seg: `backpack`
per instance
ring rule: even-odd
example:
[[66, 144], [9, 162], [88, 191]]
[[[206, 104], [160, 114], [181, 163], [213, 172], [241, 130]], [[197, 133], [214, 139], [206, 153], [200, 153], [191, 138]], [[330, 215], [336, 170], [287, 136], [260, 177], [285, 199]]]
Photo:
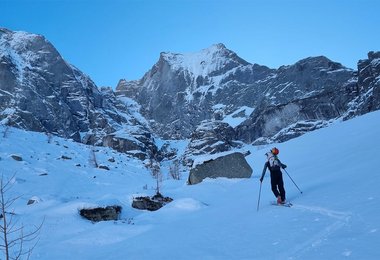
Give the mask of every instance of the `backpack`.
[[268, 160], [270, 169], [273, 170], [280, 170], [281, 166], [281, 164], [277, 156], [272, 153], [271, 152], [268, 156]]
[[280, 161], [277, 156], [279, 154], [279, 150], [275, 147], [268, 153], [266, 153], [267, 157], [268, 157], [268, 161], [270, 169], [271, 170], [279, 170], [281, 169], [281, 165]]

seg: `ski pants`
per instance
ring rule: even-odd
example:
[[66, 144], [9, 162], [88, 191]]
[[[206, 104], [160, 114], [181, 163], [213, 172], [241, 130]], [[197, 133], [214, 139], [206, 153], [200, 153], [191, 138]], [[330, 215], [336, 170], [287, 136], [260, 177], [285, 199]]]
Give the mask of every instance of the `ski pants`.
[[272, 191], [276, 198], [279, 196], [280, 196], [282, 201], [285, 201], [286, 198], [285, 193], [284, 184], [282, 176], [282, 173], [279, 171], [275, 171], [277, 172], [271, 172], [271, 187]]

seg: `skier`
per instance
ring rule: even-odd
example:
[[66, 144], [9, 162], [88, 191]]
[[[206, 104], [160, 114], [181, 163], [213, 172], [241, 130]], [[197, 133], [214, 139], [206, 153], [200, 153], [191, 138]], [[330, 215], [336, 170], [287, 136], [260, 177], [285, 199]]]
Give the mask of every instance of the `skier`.
[[262, 182], [266, 172], [267, 168], [268, 168], [270, 172], [271, 182], [271, 187], [272, 191], [277, 199], [277, 203], [280, 204], [285, 204], [286, 197], [285, 196], [285, 192], [283, 179], [282, 175], [281, 168], [285, 169], [287, 167], [286, 165], [281, 163], [277, 156], [279, 152], [279, 150], [275, 147], [265, 154], [267, 157], [267, 162], [265, 163], [261, 178], [260, 177], [260, 182]]

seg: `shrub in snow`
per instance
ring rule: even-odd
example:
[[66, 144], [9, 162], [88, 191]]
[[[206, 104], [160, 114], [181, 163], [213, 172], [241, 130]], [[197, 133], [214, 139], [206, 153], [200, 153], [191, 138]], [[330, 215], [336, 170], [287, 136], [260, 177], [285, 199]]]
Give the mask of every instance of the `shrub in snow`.
[[[9, 197], [8, 194], [14, 183], [15, 175], [8, 179], [9, 180], [4, 180], [3, 174], [0, 179], [0, 249], [3, 251], [5, 260], [14, 259], [21, 259], [23, 255], [29, 259], [33, 250], [37, 243], [38, 239], [43, 223], [43, 221], [40, 225], [29, 231], [23, 224], [19, 224], [14, 218], [15, 214], [13, 211], [13, 205], [19, 197]], [[27, 241], [31, 247], [25, 247]]]

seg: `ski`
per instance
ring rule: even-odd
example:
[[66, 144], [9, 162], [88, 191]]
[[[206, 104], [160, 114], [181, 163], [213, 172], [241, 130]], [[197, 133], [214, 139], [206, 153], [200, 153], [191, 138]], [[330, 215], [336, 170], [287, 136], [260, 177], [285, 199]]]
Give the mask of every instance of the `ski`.
[[283, 204], [279, 204], [276, 202], [271, 202], [271, 205], [280, 206], [287, 207], [291, 207], [293, 204], [289, 202], [287, 202]]

